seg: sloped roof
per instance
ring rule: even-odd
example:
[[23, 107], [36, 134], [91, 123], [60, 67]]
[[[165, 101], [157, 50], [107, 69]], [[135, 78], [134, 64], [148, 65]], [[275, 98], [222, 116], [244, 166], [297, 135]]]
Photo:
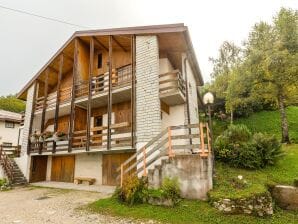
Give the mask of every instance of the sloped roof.
[[189, 58], [195, 71], [197, 81], [198, 81], [199, 85], [203, 85], [203, 80], [199, 66], [196, 57], [190, 37], [188, 29], [182, 22], [177, 24], [156, 25], [150, 26], [144, 26], [132, 27], [120, 28], [104, 29], [94, 30], [76, 31], [66, 42], [36, 74], [22, 89], [17, 95], [18, 98], [25, 100], [26, 98], [26, 93], [29, 87], [33, 84], [35, 80], [37, 80], [49, 65], [61, 54], [65, 48], [69, 46], [76, 37], [81, 38], [92, 36], [97, 36], [120, 35], [147, 35], [173, 33], [179, 33], [183, 34], [186, 44], [187, 51], [189, 56]]
[[9, 121], [20, 122], [21, 120], [22, 115], [18, 113], [13, 112], [4, 110], [0, 110], [0, 120], [3, 121]]

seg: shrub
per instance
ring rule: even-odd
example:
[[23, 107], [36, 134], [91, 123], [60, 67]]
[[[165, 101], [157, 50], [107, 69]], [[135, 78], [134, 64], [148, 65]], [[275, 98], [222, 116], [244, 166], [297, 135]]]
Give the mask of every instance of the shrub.
[[259, 133], [252, 135], [248, 128], [244, 125], [231, 125], [215, 141], [215, 155], [217, 159], [230, 165], [234, 167], [252, 169], [257, 169], [262, 168], [268, 165], [274, 165], [277, 160], [282, 154], [281, 145], [275, 136]]
[[169, 178], [167, 177], [163, 179], [162, 186], [161, 185], [162, 196], [168, 199], [172, 199], [175, 205], [179, 200], [180, 198], [180, 189], [179, 185], [178, 180], [177, 178]]
[[298, 187], [298, 178], [295, 178], [294, 181], [294, 186], [297, 187]]
[[131, 177], [126, 177], [121, 188], [117, 188], [114, 194], [114, 197], [117, 197], [119, 201], [123, 202], [129, 205], [137, 204], [138, 203], [142, 203], [146, 193], [147, 186], [147, 182], [144, 178], [140, 179], [138, 177], [135, 176]]
[[256, 149], [260, 155], [261, 161], [261, 167], [265, 167], [268, 165], [274, 165], [279, 158], [283, 155], [281, 148], [281, 145], [277, 138], [273, 135], [264, 134], [260, 133], [256, 133], [253, 137], [253, 144]]

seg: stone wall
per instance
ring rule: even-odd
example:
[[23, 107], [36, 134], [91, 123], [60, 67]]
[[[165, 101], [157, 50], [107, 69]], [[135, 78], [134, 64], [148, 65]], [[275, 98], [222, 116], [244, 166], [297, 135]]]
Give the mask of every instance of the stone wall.
[[155, 136], [160, 133], [161, 129], [161, 125], [159, 91], [159, 56], [158, 41], [156, 36], [137, 36], [136, 39], [136, 107], [136, 138], [137, 144], [147, 143], [149, 141]]

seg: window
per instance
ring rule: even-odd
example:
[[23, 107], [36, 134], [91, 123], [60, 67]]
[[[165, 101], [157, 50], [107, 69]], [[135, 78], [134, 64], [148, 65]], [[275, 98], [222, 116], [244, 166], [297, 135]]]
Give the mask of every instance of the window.
[[15, 126], [14, 122], [9, 121], [5, 121], [5, 128], [14, 128]]
[[102, 53], [98, 54], [98, 57], [97, 60], [98, 58], [97, 63], [97, 68], [102, 68], [102, 54], [100, 54]]

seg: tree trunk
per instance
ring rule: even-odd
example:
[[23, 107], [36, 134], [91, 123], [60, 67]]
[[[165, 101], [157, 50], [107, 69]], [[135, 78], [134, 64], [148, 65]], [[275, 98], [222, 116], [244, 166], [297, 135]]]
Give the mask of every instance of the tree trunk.
[[285, 99], [283, 94], [279, 94], [278, 97], [278, 101], [280, 113], [281, 121], [282, 139], [282, 143], [285, 143], [290, 144], [290, 141], [288, 128], [288, 124], [286, 112], [285, 105]]
[[230, 115], [230, 123], [233, 124], [234, 115], [233, 114], [233, 110], [231, 110]]

